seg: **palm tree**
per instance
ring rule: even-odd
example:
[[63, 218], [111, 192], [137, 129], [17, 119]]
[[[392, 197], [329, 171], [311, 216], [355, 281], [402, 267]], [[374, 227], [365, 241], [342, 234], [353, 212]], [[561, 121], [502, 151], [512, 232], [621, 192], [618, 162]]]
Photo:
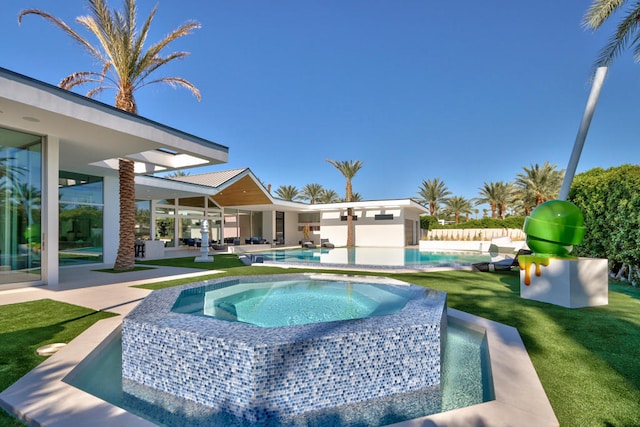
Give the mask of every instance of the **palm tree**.
[[321, 203], [336, 203], [340, 201], [340, 198], [337, 192], [333, 190], [329, 189], [325, 189], [321, 194], [317, 200]]
[[190, 173], [188, 172], [183, 171], [179, 170], [176, 170], [165, 175], [165, 178], [178, 178], [183, 177], [190, 176]]
[[446, 197], [451, 194], [444, 183], [438, 177], [433, 179], [425, 180], [422, 181], [422, 187], [419, 188], [418, 195], [421, 197], [417, 200], [422, 204], [429, 207], [431, 217], [436, 214], [438, 205], [441, 202], [445, 201]]
[[[135, 0], [124, 0], [124, 11], [109, 10], [104, 0], [88, 0], [90, 15], [76, 18], [76, 22], [87, 30], [97, 38], [98, 43], [94, 45], [58, 18], [38, 9], [28, 9], [21, 12], [18, 18], [20, 24], [24, 16], [33, 14], [43, 18], [69, 35], [90, 53], [100, 66], [100, 71], [86, 71], [76, 72], [63, 79], [58, 86], [67, 90], [86, 84], [94, 86], [85, 96], [93, 97], [107, 89], [116, 89], [115, 107], [134, 114], [139, 111], [133, 95], [136, 90], [153, 83], [166, 83], [173, 87], [180, 86], [190, 90], [200, 101], [200, 93], [194, 85], [181, 77], [165, 77], [150, 79], [150, 75], [162, 66], [176, 59], [184, 58], [189, 52], [174, 52], [162, 57], [161, 52], [171, 42], [190, 33], [201, 25], [194, 21], [186, 22], [144, 51], [144, 46], [158, 5], [154, 7], [142, 26], [138, 28], [136, 18], [137, 12]], [[135, 202], [134, 161], [120, 158], [119, 164], [120, 206], [120, 236], [119, 247], [114, 270], [123, 271], [134, 269], [135, 261], [134, 245], [135, 241]]]
[[303, 200], [309, 200], [310, 204], [314, 204], [319, 198], [322, 194], [324, 190], [321, 184], [313, 183], [312, 184], [308, 184], [304, 186], [300, 192], [299, 197]]
[[[361, 195], [357, 192], [353, 192], [351, 197], [351, 201], [354, 202], [358, 202], [363, 201], [363, 199]], [[346, 199], [343, 199], [339, 201], [346, 202]]]
[[483, 187], [480, 190], [480, 197], [476, 199], [476, 205], [485, 204], [489, 204], [490, 206], [492, 218], [503, 218], [504, 213], [508, 204], [511, 202], [512, 186], [509, 182], [505, 184], [502, 180], [497, 182], [484, 183]]
[[[352, 188], [352, 179], [363, 166], [363, 162], [359, 160], [353, 161], [338, 161], [329, 159], [325, 159], [340, 171], [346, 180], [345, 202], [351, 202], [353, 193]], [[353, 224], [353, 208], [349, 207], [347, 209], [347, 246], [350, 247], [355, 246], [355, 236]]]
[[473, 210], [470, 201], [465, 198], [461, 196], [453, 196], [445, 199], [445, 208], [448, 213], [455, 215], [455, 223], [459, 225], [459, 218], [460, 214], [465, 214], [468, 220], [468, 216]]
[[549, 200], [557, 198], [558, 193], [562, 184], [564, 170], [557, 170], [557, 165], [552, 165], [547, 161], [541, 166], [537, 164], [533, 165], [529, 168], [523, 167], [525, 173], [519, 173], [516, 177], [515, 183], [516, 191], [516, 196], [519, 200], [527, 202], [524, 206], [525, 214], [529, 214], [531, 209]]
[[281, 185], [277, 190], [276, 188], [275, 194], [281, 199], [289, 201], [293, 201], [299, 198], [299, 190], [295, 186], [289, 185]]
[[610, 17], [624, 6], [628, 6], [624, 12], [625, 13], [618, 25], [614, 34], [599, 54], [596, 64], [597, 67], [604, 66], [609, 66], [615, 58], [619, 56], [626, 47], [632, 45], [636, 62], [640, 61], [640, 3], [623, 0], [593, 0], [592, 4], [584, 15], [582, 23], [586, 28], [593, 30], [599, 29]]

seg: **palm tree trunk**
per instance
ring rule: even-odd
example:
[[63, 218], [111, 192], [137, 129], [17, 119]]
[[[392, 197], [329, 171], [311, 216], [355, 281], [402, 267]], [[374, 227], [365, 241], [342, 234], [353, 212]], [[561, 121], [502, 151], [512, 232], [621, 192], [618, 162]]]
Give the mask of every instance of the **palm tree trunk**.
[[119, 271], [125, 271], [132, 270], [135, 265], [135, 187], [134, 162], [126, 159], [119, 159], [119, 187], [120, 193], [119, 197], [120, 205], [120, 220], [119, 245], [114, 270]]

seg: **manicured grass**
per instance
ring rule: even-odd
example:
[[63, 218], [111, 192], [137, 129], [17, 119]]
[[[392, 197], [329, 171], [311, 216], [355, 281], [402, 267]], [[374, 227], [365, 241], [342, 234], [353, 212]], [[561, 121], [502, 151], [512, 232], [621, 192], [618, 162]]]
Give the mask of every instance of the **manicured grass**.
[[[260, 264], [255, 264], [252, 266], [248, 266], [241, 262], [235, 254], [215, 254], [213, 263], [198, 262], [194, 262], [194, 257], [166, 259], [137, 262], [139, 264], [176, 267], [184, 268], [205, 269], [223, 271], [210, 276], [200, 276], [197, 281], [230, 276], [263, 275], [278, 274], [294, 274], [303, 271], [310, 271], [318, 273], [335, 272], [345, 273], [344, 271], [332, 270], [304, 270], [293, 268], [285, 268], [266, 266], [260, 266]], [[135, 286], [141, 288], [154, 290], [194, 282], [193, 278], [183, 279]], [[352, 272], [349, 274], [356, 274]]]
[[[0, 391], [5, 389], [47, 358], [36, 355], [36, 349], [45, 344], [62, 342], [67, 343], [89, 327], [99, 320], [113, 316], [115, 314], [104, 312], [98, 312], [85, 308], [51, 300], [46, 299], [30, 302], [0, 306]], [[23, 424], [0, 409], [0, 426], [22, 426]]]
[[[558, 419], [563, 427], [604, 426], [637, 426], [640, 419], [640, 363], [638, 359], [640, 344], [640, 290], [623, 284], [611, 282], [608, 306], [594, 308], [572, 309], [521, 299], [519, 295], [519, 276], [517, 272], [495, 273], [475, 273], [467, 271], [398, 274], [379, 274], [447, 292], [448, 306], [518, 328]], [[215, 255], [214, 263], [195, 263], [192, 258], [150, 261], [145, 264], [219, 270], [225, 272], [207, 277], [293, 273], [317, 270], [288, 269], [269, 267], [245, 266], [232, 254]], [[11, 354], [1, 353], [7, 343], [42, 327], [33, 325], [29, 315], [24, 315], [18, 322], [13, 314], [5, 314], [0, 306], [0, 382], [1, 390], [31, 368], [21, 367], [22, 371], [5, 380], [5, 371], [14, 369], [1, 364], [25, 352], [16, 346]], [[141, 286], [151, 290], [192, 282], [193, 278]], [[63, 317], [50, 312], [53, 327], [66, 322]], [[369, 273], [322, 270], [326, 272], [364, 275]], [[45, 342], [61, 341], [57, 336]], [[15, 424], [4, 424], [0, 417], [0, 426], [11, 426]], [[11, 325], [22, 326], [12, 331]]]

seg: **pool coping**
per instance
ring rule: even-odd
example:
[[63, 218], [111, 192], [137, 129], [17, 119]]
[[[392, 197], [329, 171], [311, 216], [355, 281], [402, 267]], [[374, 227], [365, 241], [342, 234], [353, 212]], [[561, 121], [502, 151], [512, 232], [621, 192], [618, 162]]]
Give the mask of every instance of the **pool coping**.
[[[123, 316], [118, 316], [102, 320], [90, 327], [58, 352], [51, 356], [0, 394], [0, 406], [31, 426], [69, 427], [91, 425], [95, 427], [121, 425], [131, 427], [151, 427], [155, 424], [72, 386], [63, 381], [68, 374], [113, 334], [118, 333]], [[450, 308], [447, 315], [473, 328], [485, 329], [487, 335], [494, 388], [495, 400], [463, 408], [397, 423], [388, 427], [445, 426], [473, 426], [490, 425], [494, 427], [513, 426], [515, 421], [521, 427], [555, 427], [559, 424], [519, 334], [515, 328]]]

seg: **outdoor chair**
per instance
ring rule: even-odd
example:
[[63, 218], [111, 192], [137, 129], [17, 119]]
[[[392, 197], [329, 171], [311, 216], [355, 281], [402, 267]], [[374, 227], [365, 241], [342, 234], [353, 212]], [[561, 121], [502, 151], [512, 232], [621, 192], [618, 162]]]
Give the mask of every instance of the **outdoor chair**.
[[321, 247], [325, 248], [329, 248], [330, 249], [335, 247], [334, 244], [330, 243], [329, 240], [330, 239], [321, 239]]

